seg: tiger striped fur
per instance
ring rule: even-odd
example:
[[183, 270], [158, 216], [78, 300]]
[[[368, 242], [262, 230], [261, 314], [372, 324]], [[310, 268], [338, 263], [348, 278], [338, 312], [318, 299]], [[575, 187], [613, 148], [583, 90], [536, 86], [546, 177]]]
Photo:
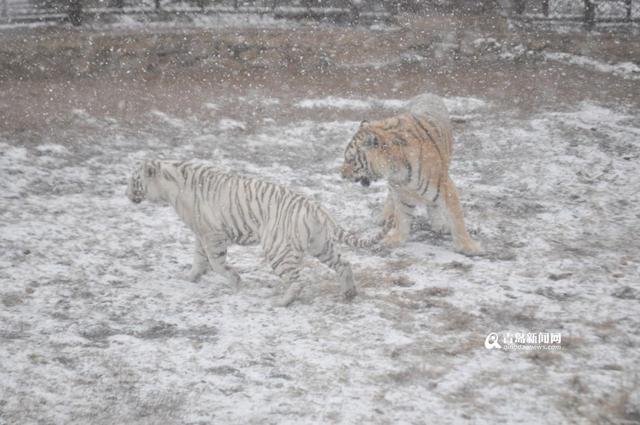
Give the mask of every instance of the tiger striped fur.
[[209, 267], [238, 286], [240, 276], [225, 263], [228, 245], [232, 244], [247, 245], [260, 243], [267, 259], [275, 273], [291, 284], [278, 304], [285, 306], [295, 300], [302, 288], [298, 279], [304, 254], [311, 254], [338, 273], [342, 291], [347, 300], [353, 298], [356, 293], [350, 265], [341, 258], [335, 243], [342, 242], [353, 247], [371, 247], [383, 237], [362, 240], [338, 226], [328, 212], [316, 203], [285, 187], [251, 178], [218, 172], [210, 165], [200, 162], [184, 162], [157, 160], [147, 160], [135, 170], [130, 178], [126, 194], [135, 204], [143, 200], [168, 202], [173, 206], [180, 217], [196, 235], [195, 253], [188, 280], [197, 281]]
[[457, 250], [467, 255], [479, 255], [482, 250], [479, 244], [471, 238], [466, 229], [457, 189], [449, 175], [453, 139], [451, 121], [443, 100], [436, 95], [426, 94], [414, 98], [409, 104], [407, 112], [378, 121], [362, 123], [345, 150], [344, 163], [341, 173], [343, 178], [358, 182], [367, 187], [371, 181], [387, 178], [389, 191], [383, 210], [381, 220], [389, 230], [383, 242], [388, 246], [396, 246], [406, 241], [409, 233], [414, 209], [418, 204], [426, 204], [434, 231], [450, 230]]

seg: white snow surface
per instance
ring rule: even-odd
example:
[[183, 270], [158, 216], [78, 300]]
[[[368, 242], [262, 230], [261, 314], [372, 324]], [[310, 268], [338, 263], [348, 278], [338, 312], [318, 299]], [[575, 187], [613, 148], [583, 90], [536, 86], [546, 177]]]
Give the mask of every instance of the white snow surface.
[[[368, 110], [376, 108], [388, 109], [395, 112], [405, 109], [410, 101], [402, 99], [388, 99], [366, 98], [362, 99], [352, 98], [345, 98], [333, 96], [329, 96], [324, 98], [309, 98], [299, 101], [294, 105], [300, 108], [311, 109], [335, 109], [358, 110]], [[461, 97], [456, 96], [443, 99], [451, 114], [458, 118], [470, 118], [477, 110], [489, 107], [489, 103], [481, 99], [470, 97]]]
[[[359, 124], [353, 121], [295, 121], [283, 125], [269, 119], [250, 128], [224, 114], [224, 98], [203, 106], [218, 114], [218, 124], [151, 111], [149, 128], [132, 130], [123, 122], [71, 113], [68, 135], [81, 128], [80, 142], [51, 138], [25, 145], [0, 132], [0, 424], [260, 424], [343, 423], [347, 424], [502, 423], [597, 423], [637, 417], [640, 311], [640, 244], [638, 240], [640, 169], [640, 113], [620, 106], [583, 103], [573, 109], [539, 113], [526, 117], [489, 108], [486, 99], [446, 99], [454, 113], [483, 115], [456, 127], [452, 176], [459, 188], [469, 230], [487, 248], [487, 257], [469, 258], [453, 252], [451, 238], [431, 232], [426, 218], [417, 216], [410, 241], [402, 248], [377, 254], [343, 248], [344, 257], [352, 263], [359, 294], [353, 302], [342, 301], [334, 273], [307, 258], [301, 299], [288, 308], [271, 308], [271, 299], [284, 287], [263, 261], [258, 247], [232, 247], [228, 260], [244, 280], [238, 292], [211, 273], [195, 284], [181, 280], [190, 262], [193, 237], [169, 206], [130, 203], [124, 195], [127, 175], [137, 160], [149, 157], [206, 159], [227, 170], [286, 184], [319, 201], [348, 229], [374, 230], [373, 217], [381, 208], [386, 189], [382, 182], [365, 189], [340, 179], [338, 172], [344, 147]], [[483, 348], [488, 332], [542, 332], [561, 332], [563, 349], [557, 352], [509, 352]], [[387, 100], [327, 99], [270, 100], [279, 107], [332, 107], [365, 109], [364, 104], [388, 105]]]
[[544, 57], [548, 60], [571, 64], [605, 73], [609, 73], [622, 78], [635, 80], [640, 78], [640, 67], [638, 64], [631, 62], [624, 62], [611, 64], [594, 59], [589, 57], [560, 52], [545, 52]]

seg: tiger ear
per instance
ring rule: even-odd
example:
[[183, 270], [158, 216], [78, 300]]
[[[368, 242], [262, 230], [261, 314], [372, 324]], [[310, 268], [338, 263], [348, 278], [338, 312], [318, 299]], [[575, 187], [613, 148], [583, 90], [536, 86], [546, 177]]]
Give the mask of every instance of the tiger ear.
[[157, 172], [157, 166], [152, 162], [151, 161], [147, 161], [146, 163], [145, 161], [144, 168], [145, 176], [149, 178], [156, 176]]
[[364, 146], [368, 148], [375, 148], [379, 146], [380, 145], [380, 141], [379, 140], [375, 134], [367, 134], [367, 135], [364, 141]]

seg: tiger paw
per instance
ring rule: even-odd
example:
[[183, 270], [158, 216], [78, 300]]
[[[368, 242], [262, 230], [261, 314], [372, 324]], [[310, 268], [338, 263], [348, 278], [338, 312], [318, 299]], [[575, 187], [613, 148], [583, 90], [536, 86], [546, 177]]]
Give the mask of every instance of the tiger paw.
[[179, 277], [179, 279], [194, 283], [198, 281], [204, 273], [191, 271], [192, 272], [181, 274]]
[[447, 223], [439, 218], [432, 218], [430, 221], [430, 226], [432, 231], [436, 233], [442, 234], [447, 232], [448, 228]]
[[275, 298], [271, 303], [272, 307], [280, 308], [284, 308], [289, 306], [295, 299], [291, 299], [285, 295], [284, 296], [280, 296]]
[[280, 297], [277, 297], [271, 301], [271, 306], [275, 308], [280, 308], [285, 307], [287, 306]]
[[394, 218], [392, 214], [388, 215], [380, 214], [375, 218], [374, 223], [379, 226], [390, 227], [392, 226], [394, 222]]
[[457, 251], [467, 256], [479, 256], [484, 254], [484, 251], [482, 247], [478, 242], [469, 239], [466, 243], [456, 247]]
[[354, 299], [354, 298], [357, 294], [355, 287], [352, 287], [348, 289], [344, 291], [343, 290], [343, 295], [346, 301], [350, 301]]
[[241, 280], [240, 275], [236, 272], [235, 271], [233, 272], [227, 276], [228, 281], [234, 291], [237, 293], [240, 291], [241, 285]]
[[236, 271], [230, 267], [226, 266], [220, 273], [225, 280], [229, 283], [236, 286], [240, 284], [241, 280], [240, 274]]
[[383, 240], [383, 244], [388, 248], [394, 248], [398, 247], [402, 244], [403, 240], [403, 239], [399, 234], [395, 233], [389, 233]]

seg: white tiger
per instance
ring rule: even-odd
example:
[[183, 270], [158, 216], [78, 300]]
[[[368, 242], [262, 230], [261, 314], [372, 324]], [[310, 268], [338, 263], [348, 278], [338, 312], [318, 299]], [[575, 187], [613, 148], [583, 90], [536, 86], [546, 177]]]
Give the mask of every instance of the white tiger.
[[285, 307], [296, 299], [302, 287], [298, 279], [304, 254], [309, 253], [337, 272], [345, 299], [352, 299], [356, 293], [350, 265], [341, 258], [335, 243], [341, 241], [352, 247], [370, 247], [382, 238], [382, 234], [368, 240], [362, 240], [338, 226], [326, 210], [307, 198], [285, 187], [251, 178], [223, 173], [202, 162], [185, 162], [158, 160], [147, 160], [137, 167], [130, 178], [126, 194], [132, 202], [138, 203], [145, 199], [156, 202], [162, 201], [170, 203], [181, 218], [196, 235], [194, 258], [188, 279], [195, 282], [204, 274], [209, 266], [236, 285], [241, 281], [238, 273], [225, 264], [227, 248], [230, 244], [248, 245], [260, 243], [267, 259], [275, 273], [291, 284], [277, 304]]

